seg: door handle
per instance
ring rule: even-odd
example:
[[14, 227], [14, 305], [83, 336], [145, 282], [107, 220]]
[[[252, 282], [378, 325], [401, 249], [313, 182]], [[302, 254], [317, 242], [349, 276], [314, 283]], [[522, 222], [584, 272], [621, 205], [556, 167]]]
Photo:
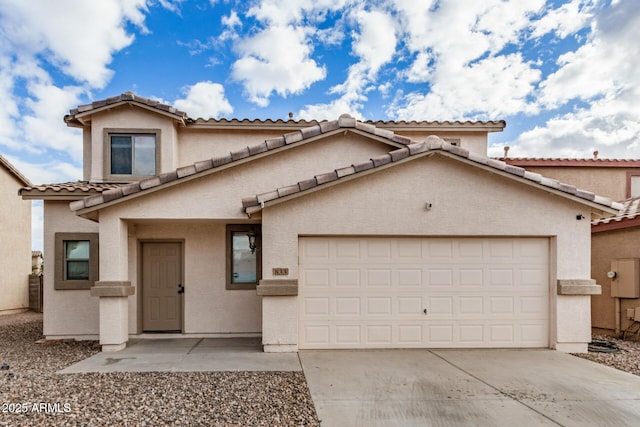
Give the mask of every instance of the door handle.
[[178, 284], [178, 292], [176, 293], [180, 294], [184, 294], [185, 290], [184, 286], [182, 284]]
[[423, 311], [423, 312], [426, 316], [427, 313], [427, 311], [426, 307]]

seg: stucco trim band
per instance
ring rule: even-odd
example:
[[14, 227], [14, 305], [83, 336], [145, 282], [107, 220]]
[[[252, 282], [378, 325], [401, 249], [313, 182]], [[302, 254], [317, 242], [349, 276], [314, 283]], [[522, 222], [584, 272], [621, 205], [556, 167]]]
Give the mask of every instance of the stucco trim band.
[[589, 279], [573, 279], [569, 280], [557, 280], [557, 291], [558, 295], [602, 295], [602, 289], [600, 285], [596, 284], [595, 280]]
[[91, 296], [96, 297], [126, 297], [135, 294], [135, 288], [131, 286], [131, 281], [97, 281], [94, 287], [90, 288], [90, 292]]
[[259, 285], [256, 287], [257, 295], [262, 296], [298, 296], [298, 279], [264, 279], [259, 281]]

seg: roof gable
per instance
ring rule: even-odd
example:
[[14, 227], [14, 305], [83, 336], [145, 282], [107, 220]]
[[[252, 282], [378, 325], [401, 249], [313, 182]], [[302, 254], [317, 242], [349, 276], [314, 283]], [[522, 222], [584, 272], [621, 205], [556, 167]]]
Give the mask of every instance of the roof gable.
[[90, 104], [81, 105], [74, 109], [70, 110], [69, 114], [64, 117], [64, 121], [68, 126], [77, 127], [81, 127], [89, 121], [91, 116], [99, 112], [119, 107], [123, 105], [133, 105], [170, 118], [179, 122], [184, 125], [188, 118], [186, 113], [177, 109], [174, 107], [151, 99], [138, 96], [131, 92], [126, 92], [120, 95], [102, 100], [95, 101]]
[[71, 209], [84, 216], [98, 209], [172, 186], [203, 177], [213, 173], [233, 167], [298, 146], [345, 132], [351, 132], [379, 142], [383, 142], [393, 148], [402, 148], [416, 142], [410, 138], [396, 134], [392, 131], [379, 128], [368, 123], [361, 122], [348, 115], [342, 115], [339, 119], [315, 124], [275, 138], [268, 139], [259, 144], [245, 147], [222, 156], [198, 162], [140, 181], [122, 185], [72, 203]]
[[0, 165], [6, 169], [9, 173], [11, 175], [17, 179], [22, 185], [28, 186], [32, 185], [30, 181], [20, 172], [6, 159], [0, 154]]
[[435, 136], [429, 136], [425, 142], [411, 144], [405, 147], [367, 161], [342, 168], [301, 181], [295, 184], [279, 188], [269, 192], [242, 199], [244, 211], [250, 216], [271, 205], [278, 204], [303, 195], [339, 184], [355, 177], [374, 172], [422, 157], [436, 155], [444, 155], [476, 167], [482, 168], [506, 177], [561, 196], [586, 205], [599, 211], [614, 214], [622, 205], [588, 191], [579, 189], [574, 186], [563, 183], [506, 163], [477, 154], [450, 144]]

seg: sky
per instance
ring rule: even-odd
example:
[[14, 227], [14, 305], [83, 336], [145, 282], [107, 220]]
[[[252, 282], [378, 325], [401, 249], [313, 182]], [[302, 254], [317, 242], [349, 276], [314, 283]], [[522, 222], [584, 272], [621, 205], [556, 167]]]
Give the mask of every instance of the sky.
[[[509, 157], [567, 157], [590, 158], [597, 149], [600, 158], [640, 158], [640, 0], [135, 0], [0, 0], [0, 153], [35, 184], [72, 181], [82, 179], [82, 139], [80, 130], [66, 127], [62, 118], [71, 108], [128, 91], [173, 105], [194, 118], [285, 119], [335, 119], [346, 112], [362, 120], [506, 120], [506, 130], [490, 135], [489, 156], [503, 156], [503, 146], [510, 146]], [[34, 204], [34, 235], [41, 234], [42, 205]]]

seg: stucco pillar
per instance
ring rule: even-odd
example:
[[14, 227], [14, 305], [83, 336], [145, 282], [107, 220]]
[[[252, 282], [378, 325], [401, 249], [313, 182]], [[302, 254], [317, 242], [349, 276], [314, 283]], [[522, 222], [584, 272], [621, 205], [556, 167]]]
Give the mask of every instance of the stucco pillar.
[[129, 282], [99, 281], [91, 290], [91, 295], [100, 298], [99, 305], [99, 319], [100, 343], [102, 347], [102, 351], [109, 352], [119, 351], [125, 348], [128, 340], [128, 297], [134, 294], [134, 289]]
[[601, 294], [601, 286], [595, 283], [595, 281], [590, 279], [584, 279], [580, 280], [557, 280], [557, 341], [555, 345], [555, 349], [562, 352], [581, 353], [586, 353], [588, 350], [588, 344], [591, 340], [591, 295], [597, 295]]
[[100, 342], [103, 351], [108, 352], [118, 351], [124, 349], [128, 340], [128, 328], [129, 296], [134, 294], [134, 289], [128, 279], [128, 225], [119, 218], [103, 215], [100, 219], [100, 279], [91, 290], [91, 295], [100, 298], [99, 307], [99, 326]]
[[263, 315], [262, 325], [262, 340], [264, 352], [296, 352], [298, 348], [298, 321], [297, 296], [262, 296]]

